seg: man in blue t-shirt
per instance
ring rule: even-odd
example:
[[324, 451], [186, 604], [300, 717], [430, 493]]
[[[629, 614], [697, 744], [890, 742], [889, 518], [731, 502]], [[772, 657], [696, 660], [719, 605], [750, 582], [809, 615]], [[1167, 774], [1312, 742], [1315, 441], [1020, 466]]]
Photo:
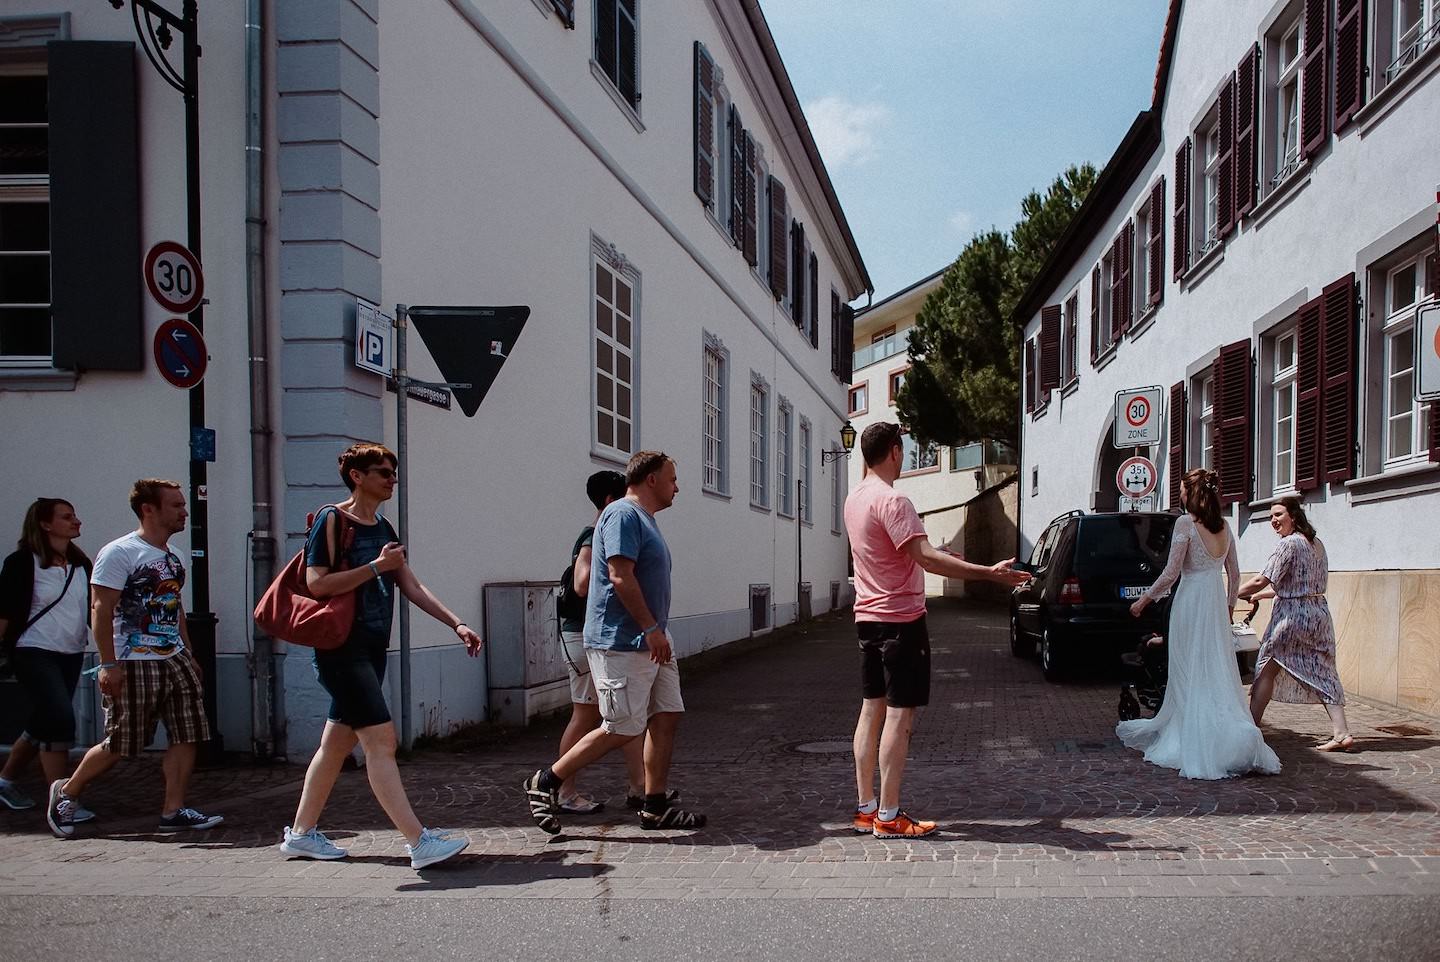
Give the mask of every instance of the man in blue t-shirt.
[[645, 754], [645, 796], [640, 818], [642, 829], [701, 828], [706, 816], [676, 808], [666, 788], [675, 735], [684, 706], [668, 626], [671, 586], [671, 556], [654, 516], [672, 504], [678, 489], [674, 462], [661, 452], [643, 451], [632, 456], [626, 470], [627, 495], [604, 509], [595, 526], [584, 638], [587, 659], [599, 700], [602, 722], [550, 767], [538, 770], [523, 783], [532, 816], [542, 830], [552, 835], [560, 832], [558, 791], [563, 781], [588, 764], [643, 735], [650, 739]]

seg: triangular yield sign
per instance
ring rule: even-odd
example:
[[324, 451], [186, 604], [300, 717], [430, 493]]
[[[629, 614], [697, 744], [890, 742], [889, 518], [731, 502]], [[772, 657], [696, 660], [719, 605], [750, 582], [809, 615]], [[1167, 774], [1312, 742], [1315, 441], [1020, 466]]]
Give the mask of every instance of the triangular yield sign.
[[452, 389], [459, 406], [467, 416], [473, 417], [514, 346], [530, 314], [529, 306], [483, 307], [454, 307], [419, 306], [408, 308], [408, 316], [431, 354], [446, 382], [470, 383], [472, 387]]

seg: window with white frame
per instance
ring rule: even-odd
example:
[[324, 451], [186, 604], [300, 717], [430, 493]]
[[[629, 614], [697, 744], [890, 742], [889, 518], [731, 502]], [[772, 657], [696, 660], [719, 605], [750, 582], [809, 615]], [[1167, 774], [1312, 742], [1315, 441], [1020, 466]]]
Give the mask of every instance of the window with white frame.
[[1100, 268], [1100, 283], [1097, 309], [1093, 312], [1099, 326], [1094, 334], [1097, 356], [1104, 356], [1114, 344], [1112, 317], [1114, 289], [1120, 282], [1113, 253], [1107, 250], [1101, 261]]
[[812, 429], [810, 421], [801, 416], [799, 428], [799, 465], [800, 493], [799, 509], [801, 521], [811, 524], [812, 486], [811, 457]]
[[7, 367], [51, 367], [53, 351], [51, 313], [47, 78], [41, 64], [25, 73], [29, 65], [18, 65], [0, 76], [0, 363]]
[[634, 396], [636, 380], [636, 329], [638, 322], [637, 298], [638, 274], [622, 255], [597, 240], [594, 245], [593, 362], [594, 442], [599, 452], [624, 460], [636, 451], [636, 413]]
[[727, 405], [729, 355], [719, 340], [706, 332], [702, 358], [702, 429], [703, 447], [702, 470], [702, 488], [713, 493], [728, 494]]
[[1266, 132], [1268, 143], [1265, 149], [1270, 187], [1278, 186], [1298, 167], [1300, 159], [1300, 119], [1303, 47], [1303, 13], [1298, 5], [1293, 13], [1283, 20], [1266, 37], [1267, 59], [1270, 65], [1267, 70], [1267, 115], [1272, 119]]
[[1271, 418], [1272, 440], [1271, 476], [1272, 490], [1276, 493], [1293, 490], [1295, 486], [1296, 419], [1297, 395], [1297, 332], [1293, 327], [1276, 335], [1273, 340], [1273, 353], [1270, 376], [1271, 390]]
[[594, 0], [594, 33], [593, 56], [595, 63], [630, 108], [638, 112], [640, 102], [638, 36], [638, 13], [636, 0]]
[[751, 505], [769, 508], [769, 424], [768, 417], [769, 397], [768, 384], [752, 371], [750, 398], [750, 495]]
[[938, 448], [932, 442], [920, 446], [908, 432], [902, 435], [902, 472], [911, 472], [924, 470], [937, 467], [939, 463], [939, 455]]
[[1416, 319], [1418, 306], [1426, 289], [1425, 259], [1416, 255], [1385, 271], [1381, 336], [1383, 368], [1382, 395], [1383, 441], [1383, 461], [1386, 466], [1427, 456], [1430, 406], [1415, 400]]
[[1151, 204], [1148, 199], [1135, 214], [1135, 244], [1132, 265], [1132, 295], [1134, 299], [1131, 318], [1142, 318], [1150, 311], [1149, 294], [1150, 251], [1156, 240], [1155, 219], [1151, 215]]
[[792, 446], [793, 426], [793, 410], [789, 402], [781, 396], [778, 403], [776, 421], [777, 506], [780, 514], [787, 517], [794, 517], [794, 479]]
[[852, 387], [849, 392], [849, 414], [854, 415], [868, 412], [868, 383]]
[[1199, 429], [1200, 466], [1208, 470], [1214, 470], [1214, 440], [1215, 436], [1214, 413], [1214, 390], [1215, 386], [1213, 374], [1206, 374], [1201, 378], [1198, 394], [1200, 398]]
[[1376, 47], [1385, 57], [1387, 64], [1380, 79], [1382, 84], [1391, 82], [1440, 39], [1440, 0], [1381, 0], [1375, 23], [1382, 41]]
[[1220, 134], [1217, 110], [1203, 123], [1197, 136], [1201, 149], [1202, 167], [1198, 185], [1200, 217], [1196, 219], [1198, 252], [1201, 256], [1219, 244], [1219, 183], [1221, 163], [1220, 152]]
[[1078, 377], [1078, 293], [1070, 296], [1065, 303], [1062, 333], [1062, 364], [1061, 379], [1062, 385], [1068, 385]]

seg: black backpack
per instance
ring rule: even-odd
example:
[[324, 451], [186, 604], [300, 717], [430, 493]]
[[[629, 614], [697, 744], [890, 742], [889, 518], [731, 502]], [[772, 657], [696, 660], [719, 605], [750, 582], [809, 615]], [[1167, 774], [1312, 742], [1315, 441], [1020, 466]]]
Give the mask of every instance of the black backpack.
[[556, 613], [560, 620], [584, 620], [586, 613], [586, 599], [575, 592], [574, 585], [574, 569], [581, 548], [577, 547], [569, 564], [561, 575], [556, 597]]

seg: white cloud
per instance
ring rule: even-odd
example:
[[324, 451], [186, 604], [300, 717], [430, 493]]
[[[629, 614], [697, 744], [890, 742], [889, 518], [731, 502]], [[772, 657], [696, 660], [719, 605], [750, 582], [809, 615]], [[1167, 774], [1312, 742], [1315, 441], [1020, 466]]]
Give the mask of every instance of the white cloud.
[[858, 104], [833, 95], [818, 99], [805, 108], [805, 114], [817, 144], [827, 164], [836, 167], [852, 164], [863, 164], [875, 155], [879, 131], [888, 123], [891, 116], [889, 108], [879, 103]]
[[955, 233], [962, 235], [970, 235], [973, 231], [975, 220], [973, 214], [966, 210], [958, 210], [952, 214], [948, 220], [948, 224]]

